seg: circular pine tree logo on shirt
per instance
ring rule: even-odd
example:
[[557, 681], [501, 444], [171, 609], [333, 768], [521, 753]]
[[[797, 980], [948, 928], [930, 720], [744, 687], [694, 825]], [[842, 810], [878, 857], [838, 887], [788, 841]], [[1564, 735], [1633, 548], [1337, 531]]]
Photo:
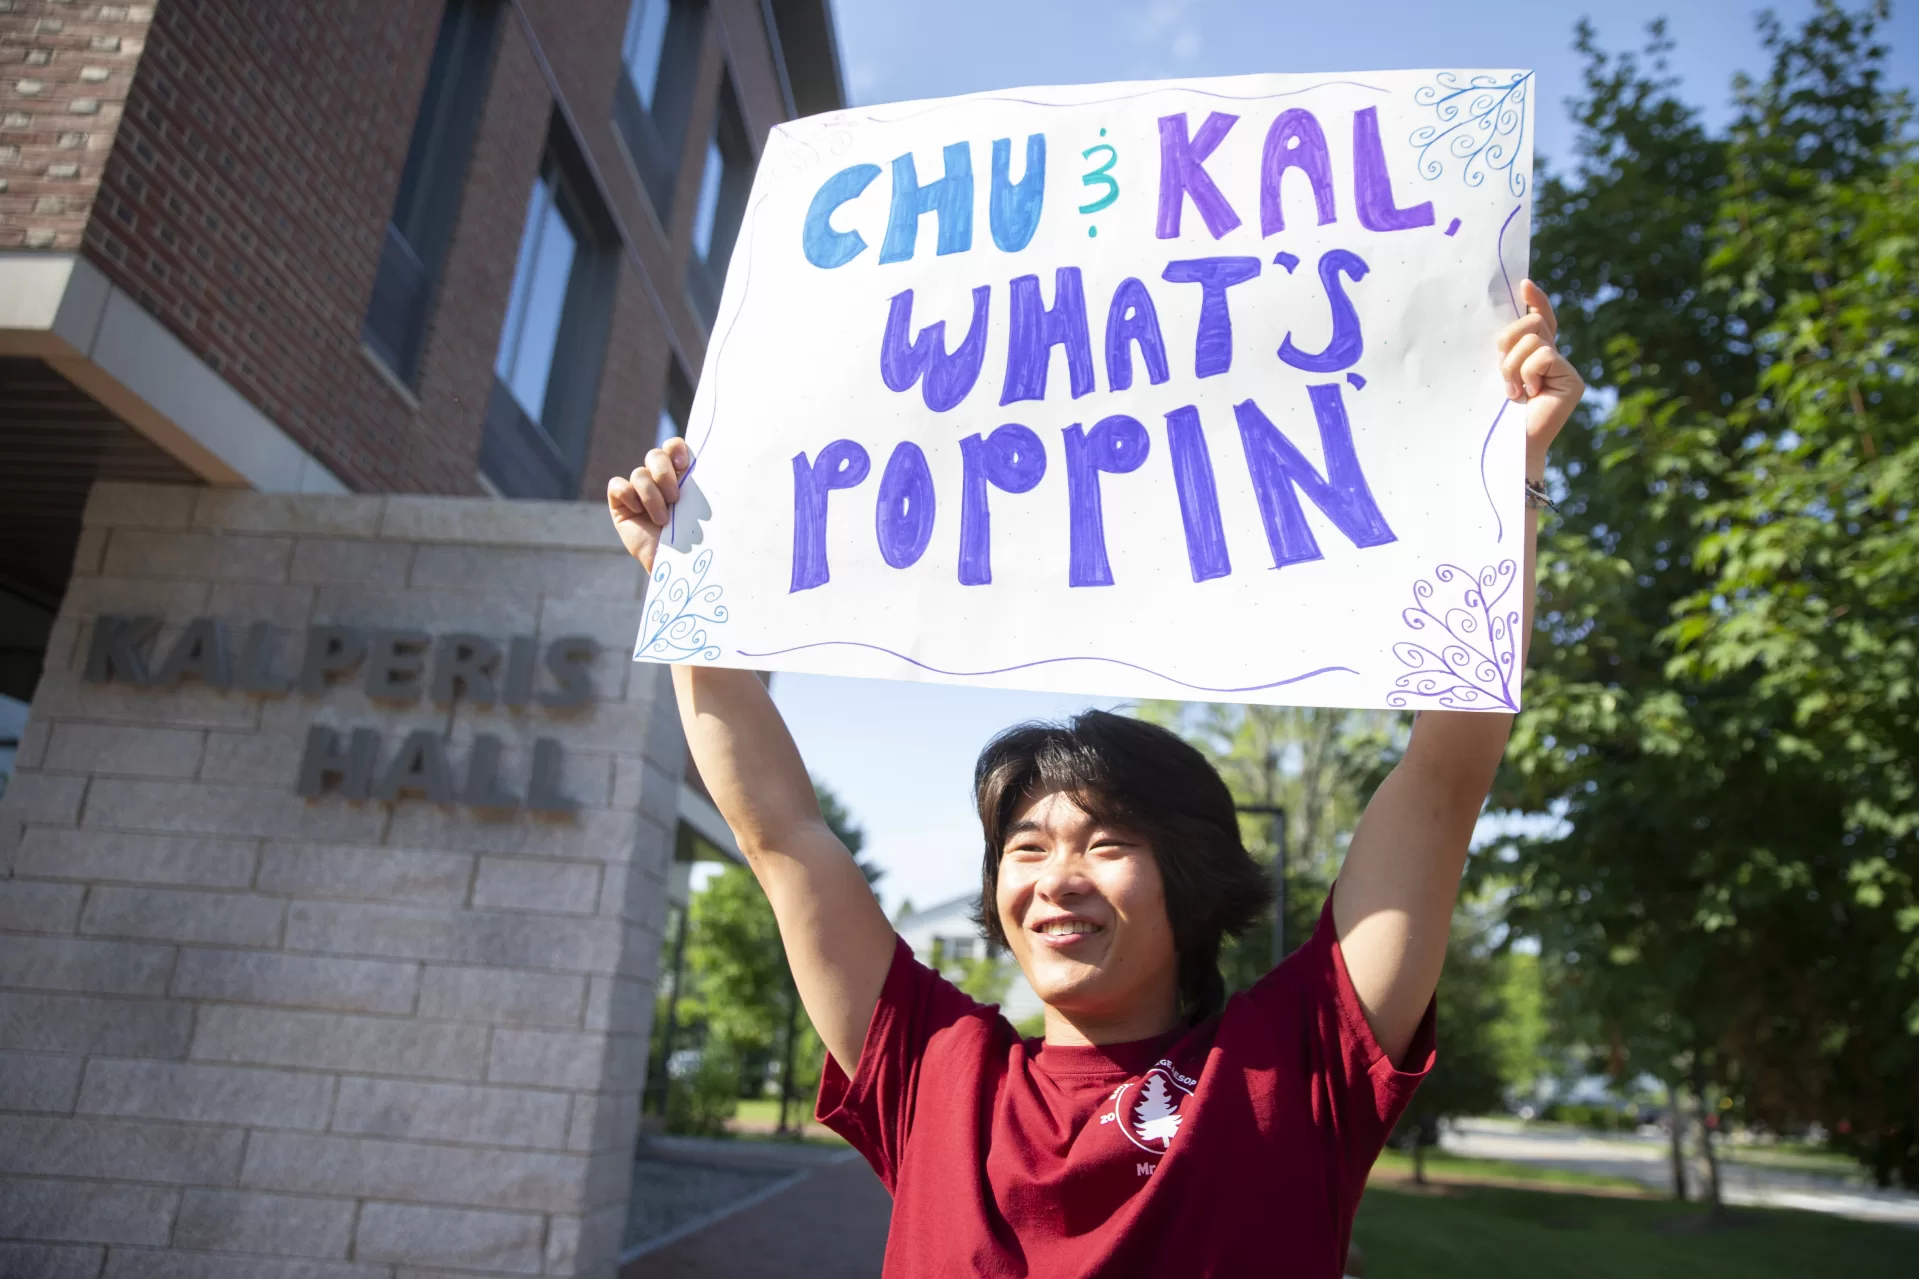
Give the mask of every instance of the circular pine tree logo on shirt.
[[1164, 1154], [1179, 1131], [1182, 1120], [1181, 1107], [1193, 1090], [1165, 1062], [1149, 1070], [1139, 1081], [1123, 1086], [1115, 1097], [1115, 1117], [1117, 1124], [1134, 1144], [1151, 1153]]

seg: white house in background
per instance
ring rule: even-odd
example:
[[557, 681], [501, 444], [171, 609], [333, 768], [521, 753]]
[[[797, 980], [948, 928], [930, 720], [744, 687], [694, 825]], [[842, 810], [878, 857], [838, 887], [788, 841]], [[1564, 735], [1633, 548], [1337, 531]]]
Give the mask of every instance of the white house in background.
[[936, 946], [942, 963], [947, 964], [994, 955], [1006, 960], [1013, 978], [1001, 1006], [1002, 1013], [1016, 1024], [1042, 1011], [1042, 1005], [1024, 977], [1001, 948], [991, 946], [981, 935], [970, 915], [978, 895], [970, 893], [903, 916], [895, 922], [895, 927], [922, 963], [933, 965]]

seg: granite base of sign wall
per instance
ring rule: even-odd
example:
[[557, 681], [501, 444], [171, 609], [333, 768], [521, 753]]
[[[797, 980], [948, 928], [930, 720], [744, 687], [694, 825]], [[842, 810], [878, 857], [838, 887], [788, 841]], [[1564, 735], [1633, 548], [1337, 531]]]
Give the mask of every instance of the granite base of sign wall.
[[628, 661], [645, 580], [594, 506], [401, 497], [268, 496], [207, 489], [103, 484], [96, 489], [11, 786], [0, 806], [0, 1275], [164, 1276], [177, 1279], [424, 1279], [458, 1275], [612, 1275], [624, 1219], [684, 748], [663, 668]]

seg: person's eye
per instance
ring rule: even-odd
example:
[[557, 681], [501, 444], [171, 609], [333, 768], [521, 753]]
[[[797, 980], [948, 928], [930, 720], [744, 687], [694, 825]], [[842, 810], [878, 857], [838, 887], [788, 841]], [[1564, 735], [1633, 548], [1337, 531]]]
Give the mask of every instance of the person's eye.
[[1047, 850], [1042, 846], [1035, 844], [1021, 844], [1009, 847], [1002, 856], [1022, 861], [1030, 861], [1042, 859], [1047, 855]]

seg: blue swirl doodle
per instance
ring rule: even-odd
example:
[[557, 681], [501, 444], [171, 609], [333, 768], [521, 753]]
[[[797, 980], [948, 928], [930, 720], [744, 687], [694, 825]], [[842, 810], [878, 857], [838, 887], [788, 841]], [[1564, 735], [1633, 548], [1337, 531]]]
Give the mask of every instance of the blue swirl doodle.
[[1509, 558], [1474, 574], [1453, 564], [1440, 564], [1433, 575], [1440, 584], [1465, 579], [1458, 602], [1438, 612], [1427, 606], [1436, 593], [1434, 585], [1422, 579], [1413, 584], [1414, 604], [1401, 613], [1407, 628], [1420, 632], [1435, 631], [1430, 644], [1401, 641], [1393, 645], [1394, 656], [1411, 670], [1397, 678], [1386, 698], [1388, 705], [1402, 709], [1418, 698], [1432, 698], [1441, 706], [1454, 709], [1520, 709], [1514, 692], [1522, 613], [1516, 606], [1497, 611], [1515, 582], [1517, 564]]
[[729, 618], [729, 609], [720, 602], [724, 588], [705, 582], [714, 552], [709, 548], [693, 558], [690, 575], [674, 576], [672, 559], [663, 559], [652, 574], [652, 585], [643, 619], [643, 637], [637, 645], [633, 658], [677, 661], [695, 658], [713, 662], [721, 656], [721, 649], [710, 641], [706, 627], [724, 624]]
[[[1524, 195], [1528, 180], [1516, 163], [1524, 148], [1526, 102], [1534, 74], [1528, 70], [1504, 82], [1491, 75], [1475, 75], [1462, 85], [1458, 72], [1437, 72], [1435, 84], [1420, 87], [1413, 96], [1416, 104], [1433, 109], [1438, 123], [1418, 127], [1408, 141], [1421, 152], [1420, 171], [1428, 181], [1443, 175], [1446, 155], [1463, 160], [1462, 176], [1469, 187], [1482, 186], [1488, 171], [1503, 170], [1512, 195]], [[1432, 154], [1434, 147], [1441, 147], [1440, 155]]]
[[1064, 656], [1019, 663], [997, 668], [968, 671], [952, 670], [935, 666], [882, 646], [865, 642], [836, 640], [807, 643], [774, 650], [755, 652], [735, 649], [736, 656], [753, 659], [775, 657], [812, 648], [845, 647], [862, 649], [887, 655], [931, 673], [957, 678], [985, 677], [1064, 662], [1097, 662], [1128, 668], [1198, 692], [1229, 694], [1257, 692], [1281, 687], [1329, 673], [1340, 672], [1358, 675], [1358, 671], [1346, 666], [1329, 666], [1265, 683], [1236, 687], [1215, 687], [1189, 683], [1137, 664], [1100, 656]]

